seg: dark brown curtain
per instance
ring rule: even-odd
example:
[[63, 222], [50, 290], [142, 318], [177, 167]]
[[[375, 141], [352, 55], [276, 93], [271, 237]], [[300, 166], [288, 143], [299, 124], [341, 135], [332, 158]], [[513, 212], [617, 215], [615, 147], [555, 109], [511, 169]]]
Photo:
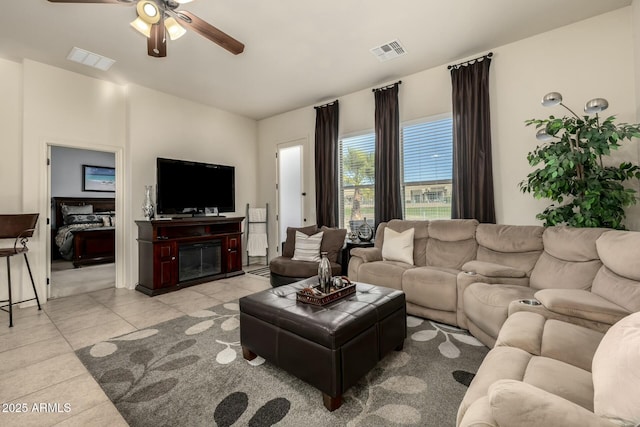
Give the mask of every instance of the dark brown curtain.
[[395, 219], [402, 219], [402, 213], [400, 151], [399, 110], [398, 100], [399, 82], [389, 87], [374, 90], [375, 98], [375, 159], [374, 212], [376, 229], [379, 223]]
[[338, 199], [338, 144], [339, 109], [338, 100], [325, 106], [316, 107], [315, 150], [315, 176], [316, 198], [316, 220], [318, 226], [337, 227], [339, 222]]
[[491, 60], [488, 56], [481, 60], [477, 60], [470, 64], [455, 66], [451, 68], [453, 112], [453, 180], [452, 218], [472, 218], [484, 223], [495, 223], [495, 212], [492, 165], [489, 88], [489, 71]]

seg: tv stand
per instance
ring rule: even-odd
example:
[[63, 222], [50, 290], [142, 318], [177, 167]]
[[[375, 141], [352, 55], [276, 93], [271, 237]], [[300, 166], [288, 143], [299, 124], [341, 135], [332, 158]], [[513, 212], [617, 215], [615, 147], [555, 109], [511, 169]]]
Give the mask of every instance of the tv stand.
[[139, 271], [139, 278], [136, 290], [153, 296], [209, 281], [244, 274], [242, 268], [241, 227], [244, 217], [217, 217], [196, 217], [165, 220], [135, 221], [138, 227]]

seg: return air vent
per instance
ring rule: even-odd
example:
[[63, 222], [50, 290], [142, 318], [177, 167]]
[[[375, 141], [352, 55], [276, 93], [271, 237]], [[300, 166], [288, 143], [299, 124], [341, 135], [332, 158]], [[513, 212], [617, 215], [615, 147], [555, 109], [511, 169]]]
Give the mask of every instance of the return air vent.
[[407, 53], [406, 49], [401, 45], [400, 41], [397, 39], [377, 47], [370, 49], [371, 53], [378, 58], [380, 62], [384, 62], [389, 60], [394, 59]]

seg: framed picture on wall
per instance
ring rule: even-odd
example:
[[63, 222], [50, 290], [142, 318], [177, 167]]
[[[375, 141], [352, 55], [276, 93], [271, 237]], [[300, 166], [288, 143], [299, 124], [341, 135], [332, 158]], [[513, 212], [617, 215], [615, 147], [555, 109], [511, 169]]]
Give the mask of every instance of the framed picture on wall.
[[101, 192], [115, 192], [115, 168], [89, 165], [82, 165], [83, 173], [83, 180], [82, 191]]

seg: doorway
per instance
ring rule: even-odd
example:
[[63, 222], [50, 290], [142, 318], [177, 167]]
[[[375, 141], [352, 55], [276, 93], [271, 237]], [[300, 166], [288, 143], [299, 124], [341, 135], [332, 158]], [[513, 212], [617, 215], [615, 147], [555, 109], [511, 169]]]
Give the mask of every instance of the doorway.
[[304, 147], [305, 140], [303, 139], [277, 145], [277, 183], [278, 217], [279, 244], [276, 246], [279, 248], [286, 238], [286, 231], [287, 227], [299, 227], [303, 226], [306, 220], [304, 217], [304, 200], [305, 194], [304, 190], [303, 173]]
[[48, 198], [51, 202], [51, 211], [49, 216], [50, 234], [48, 253], [48, 298], [52, 299], [115, 287], [116, 283], [115, 250], [115, 180], [116, 154], [112, 152], [65, 146], [48, 145]]

